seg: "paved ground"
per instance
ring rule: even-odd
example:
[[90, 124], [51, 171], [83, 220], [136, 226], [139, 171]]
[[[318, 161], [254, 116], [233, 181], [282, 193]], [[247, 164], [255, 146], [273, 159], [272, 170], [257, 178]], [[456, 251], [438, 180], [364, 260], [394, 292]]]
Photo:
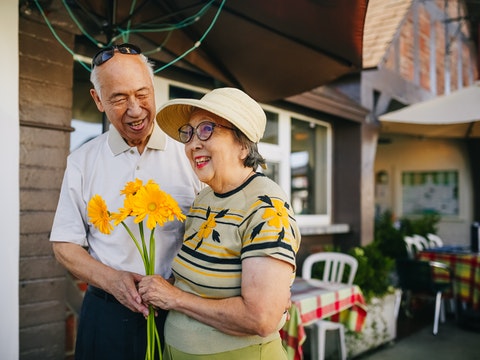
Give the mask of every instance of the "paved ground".
[[362, 355], [356, 359], [361, 360], [414, 360], [418, 359], [453, 360], [476, 360], [480, 359], [480, 332], [466, 330], [460, 327], [452, 320], [448, 320], [445, 324], [441, 324], [437, 336], [432, 335], [432, 329], [430, 325], [424, 327], [420, 330], [394, 342], [392, 345], [387, 345], [371, 353]]
[[[440, 323], [437, 336], [432, 334], [434, 309], [432, 304], [419, 304], [416, 309], [413, 309], [411, 317], [407, 317], [401, 308], [397, 325], [397, 339], [391, 343], [369, 352], [358, 356], [352, 360], [480, 360], [480, 313], [474, 313], [478, 316], [474, 319], [474, 330], [469, 330], [457, 323], [453, 314], [448, 314], [445, 323]], [[326, 360], [338, 360], [338, 353], [335, 347], [326, 355]], [[312, 360], [306, 348], [305, 360]], [[327, 341], [336, 341], [333, 337], [328, 338], [327, 333]]]
[[448, 317], [445, 323], [440, 323], [438, 333], [435, 337], [432, 333], [433, 321], [433, 308], [428, 307], [420, 309], [415, 313], [413, 318], [408, 318], [401, 312], [398, 322], [397, 339], [393, 344], [386, 345], [369, 353], [363, 354], [354, 360], [425, 360], [429, 359], [442, 360], [480, 360], [480, 329], [468, 330], [464, 327], [459, 326], [452, 314]]

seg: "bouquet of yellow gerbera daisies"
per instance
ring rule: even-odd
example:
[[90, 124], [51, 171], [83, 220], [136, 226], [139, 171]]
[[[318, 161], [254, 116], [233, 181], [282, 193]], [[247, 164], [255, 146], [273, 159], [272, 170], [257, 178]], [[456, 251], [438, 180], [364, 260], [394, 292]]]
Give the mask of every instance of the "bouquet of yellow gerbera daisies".
[[[104, 200], [100, 195], [94, 195], [88, 203], [88, 216], [93, 225], [101, 232], [105, 234], [110, 234], [113, 229], [111, 222], [113, 221], [115, 226], [122, 224], [134, 242], [143, 260], [146, 275], [153, 275], [155, 270], [155, 244], [154, 232], [156, 225], [163, 226], [165, 222], [172, 221], [176, 218], [182, 222], [186, 218], [174, 198], [160, 189], [159, 185], [150, 179], [144, 186], [142, 180], [136, 179], [134, 181], [128, 182], [120, 193], [125, 196], [123, 208], [120, 208], [118, 213], [110, 213]], [[162, 360], [161, 346], [158, 333], [154, 319], [154, 311], [150, 305], [147, 321], [147, 349], [145, 359], [149, 360], [153, 360], [157, 347]], [[134, 217], [134, 223], [139, 224], [140, 242], [123, 220], [130, 216]], [[151, 230], [148, 245], [145, 240], [144, 231], [144, 221], [145, 219], [147, 228]]]

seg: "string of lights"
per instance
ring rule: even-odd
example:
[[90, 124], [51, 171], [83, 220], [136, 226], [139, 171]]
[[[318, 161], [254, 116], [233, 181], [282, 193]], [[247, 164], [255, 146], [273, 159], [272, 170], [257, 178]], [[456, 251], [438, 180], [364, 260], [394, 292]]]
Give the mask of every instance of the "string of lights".
[[[129, 35], [137, 33], [167, 32], [165, 39], [160, 45], [152, 49], [143, 52], [146, 56], [161, 51], [167, 43], [170, 38], [171, 34], [175, 31], [189, 26], [200, 20], [214, 4], [215, 0], [211, 0], [204, 5], [198, 12], [176, 23], [154, 24], [139, 24], [135, 27], [132, 27], [132, 16], [136, 7], [136, 0], [133, 0], [130, 9], [126, 29], [119, 26], [115, 27], [115, 36], [111, 38], [109, 42], [105, 44], [99, 41], [87, 32], [66, 1], [62, 0], [62, 3], [70, 17], [81, 33], [96, 46], [100, 48], [108, 47], [113, 44], [119, 39], [123, 39], [123, 42], [128, 42]], [[222, 10], [226, 0], [222, 0], [210, 24], [199, 39], [188, 49], [183, 53], [164, 65], [155, 70], [155, 74], [169, 67], [200, 47], [202, 43], [215, 24]], [[55, 38], [62, 46], [67, 51], [72, 55], [73, 59], [82, 65], [86, 70], [91, 71], [90, 64], [86, 61], [84, 56], [75, 53], [59, 36], [38, 0], [33, 0], [46, 24]]]
[[217, 11], [211, 23], [203, 35], [191, 48], [175, 59], [166, 64], [153, 72], [157, 73], [161, 71], [175, 63], [183, 58], [190, 53], [195, 50], [200, 46], [202, 42], [211, 30], [216, 22], [226, 0], [222, 0], [222, 2]]

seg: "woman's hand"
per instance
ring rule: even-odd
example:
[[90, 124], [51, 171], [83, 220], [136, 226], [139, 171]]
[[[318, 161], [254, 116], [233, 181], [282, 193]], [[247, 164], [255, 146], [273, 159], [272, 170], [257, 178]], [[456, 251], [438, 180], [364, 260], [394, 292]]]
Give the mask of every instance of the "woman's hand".
[[175, 302], [183, 292], [171, 284], [173, 282], [169, 279], [167, 280], [159, 275], [149, 275], [151, 276], [146, 276], [138, 283], [138, 291], [144, 303], [166, 310], [170, 310], [174, 308]]

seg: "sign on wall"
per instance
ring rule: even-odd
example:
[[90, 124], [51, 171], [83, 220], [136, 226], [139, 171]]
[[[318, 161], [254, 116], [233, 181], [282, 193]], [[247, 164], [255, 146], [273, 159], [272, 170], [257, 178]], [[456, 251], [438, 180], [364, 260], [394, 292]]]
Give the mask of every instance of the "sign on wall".
[[459, 216], [458, 189], [458, 170], [443, 170], [441, 171], [412, 171], [402, 172], [402, 191], [403, 215], [419, 215], [431, 213], [437, 213], [441, 215]]

